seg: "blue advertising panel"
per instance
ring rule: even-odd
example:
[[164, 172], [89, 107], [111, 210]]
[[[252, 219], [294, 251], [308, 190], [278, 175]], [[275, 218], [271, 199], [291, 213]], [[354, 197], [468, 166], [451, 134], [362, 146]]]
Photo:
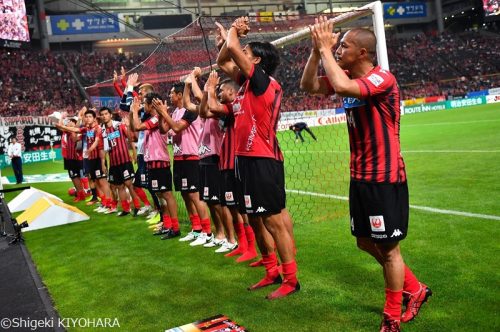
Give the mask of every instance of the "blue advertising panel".
[[118, 97], [105, 97], [91, 96], [90, 99], [91, 104], [98, 109], [105, 106], [111, 109], [112, 110], [118, 109], [119, 108], [120, 98]]
[[425, 2], [407, 2], [403, 3], [383, 3], [384, 15], [384, 19], [406, 18], [405, 19], [411, 18], [427, 17], [427, 8]]
[[106, 33], [120, 32], [119, 24], [117, 15], [109, 14], [111, 16], [93, 15], [54, 15], [50, 16], [50, 22], [52, 33], [52, 35], [64, 35], [83, 34]]

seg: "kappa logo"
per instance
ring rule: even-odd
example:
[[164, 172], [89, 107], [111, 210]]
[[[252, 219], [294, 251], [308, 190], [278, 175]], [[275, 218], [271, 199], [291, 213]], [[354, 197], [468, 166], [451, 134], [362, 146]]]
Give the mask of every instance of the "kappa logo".
[[256, 210], [257, 214], [258, 213], [266, 212], [267, 210], [266, 209], [262, 207], [258, 207]]
[[158, 188], [158, 181], [156, 180], [152, 180], [152, 187], [154, 188]]
[[250, 195], [244, 195], [245, 205], [246, 208], [251, 208], [252, 206], [251, 198]]
[[196, 190], [197, 189], [196, 186], [193, 185], [188, 189], [192, 190]]
[[166, 190], [166, 187], [165, 186], [161, 186], [160, 189], [161, 190]]
[[385, 225], [384, 218], [381, 214], [380, 216], [369, 216], [370, 223], [371, 229], [374, 232], [385, 232]]
[[218, 197], [214, 195], [215, 196], [212, 196], [211, 200], [216, 201], [218, 201]]
[[233, 192], [225, 192], [225, 200], [228, 201], [232, 201], [230, 202], [234, 201], [234, 199]]
[[176, 144], [173, 144], [173, 151], [174, 155], [178, 155], [182, 154], [182, 150], [181, 147]]
[[209, 187], [204, 187], [204, 194], [202, 195], [206, 196], [209, 196]]
[[399, 237], [403, 235], [403, 234], [399, 229], [395, 229], [392, 235], [391, 234], [391, 238], [395, 237]]
[[201, 145], [200, 146], [198, 152], [200, 156], [202, 156], [212, 151], [211, 150], [208, 146], [207, 146], [203, 144]]

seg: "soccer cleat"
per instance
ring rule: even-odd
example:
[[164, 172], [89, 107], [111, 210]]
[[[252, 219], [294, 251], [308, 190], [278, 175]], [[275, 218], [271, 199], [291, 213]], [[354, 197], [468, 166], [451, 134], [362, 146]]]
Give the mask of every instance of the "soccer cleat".
[[190, 243], [190, 247], [191, 245], [192, 247], [202, 245], [209, 242], [213, 240], [214, 235], [212, 233], [210, 236], [207, 234], [203, 232], [201, 232], [197, 239]]
[[212, 240], [203, 245], [206, 248], [210, 248], [223, 245], [225, 242], [226, 240], [227, 242], [226, 238], [220, 239], [212, 238]]
[[117, 213], [117, 216], [120, 217], [126, 216], [130, 214], [130, 212], [128, 211], [121, 211]]
[[266, 299], [271, 300], [272, 300], [285, 297], [290, 295], [300, 290], [300, 284], [296, 281], [295, 285], [291, 284], [285, 280], [284, 280], [281, 286], [270, 294], [266, 296]]
[[150, 218], [146, 221], [149, 225], [153, 225], [156, 224], [161, 221], [161, 217], [159, 213], [157, 213], [151, 218]]
[[97, 212], [103, 208], [103, 205], [100, 205], [98, 206], [92, 210], [95, 212]]
[[95, 204], [99, 202], [97, 199], [92, 199], [86, 202], [86, 206], [90, 206]]
[[266, 276], [261, 280], [257, 283], [249, 287], [248, 288], [249, 291], [252, 291], [275, 284], [281, 284], [282, 282], [282, 278], [280, 274], [279, 275], [278, 273], [276, 277], [269, 276], [266, 272]]
[[161, 240], [165, 240], [170, 239], [177, 237], [178, 237], [182, 234], [181, 233], [180, 231], [175, 231], [171, 229], [170, 230], [170, 231], [163, 236], [162, 235]]
[[380, 331], [381, 332], [400, 332], [400, 321], [398, 320], [392, 319], [391, 317], [384, 313], [384, 317], [381, 324]]
[[146, 218], [148, 221], [157, 217], [158, 215], [159, 217], [159, 212], [156, 210], [152, 210], [147, 216]]
[[421, 287], [419, 291], [413, 294], [410, 294], [403, 299], [403, 305], [406, 305], [406, 308], [401, 317], [401, 321], [405, 323], [410, 321], [414, 319], [418, 314], [422, 305], [425, 303], [432, 294], [431, 289], [424, 284], [420, 283]]
[[221, 246], [221, 247], [214, 251], [217, 253], [225, 253], [233, 250], [237, 248], [238, 245], [237, 242], [233, 243], [230, 243], [226, 240]]
[[138, 214], [139, 209], [135, 208], [133, 208], [132, 213], [133, 217], [136, 217]]
[[112, 208], [108, 208], [102, 212], [105, 214], [110, 214], [114, 213], [118, 211], [116, 207], [110, 207]]
[[165, 228], [162, 226], [154, 232], [153, 235], [164, 235], [170, 232], [172, 230], [169, 228]]
[[152, 208], [149, 204], [148, 206], [144, 206], [139, 209], [137, 214], [138, 216], [142, 216], [148, 214], [150, 214], [152, 210]]
[[190, 242], [196, 240], [200, 234], [200, 232], [191, 231], [184, 237], [179, 239], [180, 242]]

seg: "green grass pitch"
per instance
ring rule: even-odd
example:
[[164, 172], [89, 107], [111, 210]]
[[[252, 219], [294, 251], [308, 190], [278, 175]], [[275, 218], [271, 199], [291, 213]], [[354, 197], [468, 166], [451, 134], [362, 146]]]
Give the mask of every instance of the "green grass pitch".
[[[90, 221], [25, 233], [26, 244], [61, 317], [117, 318], [123, 331], [160, 331], [220, 313], [227, 315], [252, 331], [375, 331], [379, 326], [384, 299], [382, 270], [372, 258], [357, 249], [349, 230], [348, 203], [340, 198], [347, 196], [348, 182], [348, 145], [346, 129], [344, 125], [312, 128], [319, 140], [315, 142], [305, 133], [306, 144], [295, 143], [292, 131], [280, 133], [281, 144], [286, 156], [287, 188], [294, 191], [288, 193], [288, 206], [294, 219], [301, 291], [285, 299], [269, 302], [263, 298], [273, 287], [250, 293], [245, 288], [263, 276], [262, 268], [250, 268], [203, 248], [192, 248], [177, 241], [161, 241], [152, 235], [143, 219], [92, 215]], [[500, 234], [497, 220], [486, 218], [500, 215], [500, 104], [402, 116], [401, 142], [408, 175], [411, 206], [409, 236], [401, 245], [405, 261], [422, 281], [432, 288], [434, 295], [414, 322], [402, 325], [404, 331], [492, 331], [500, 329], [498, 314], [500, 306], [498, 259]], [[62, 163], [25, 165], [25, 173], [62, 173]], [[70, 183], [45, 183], [33, 185], [70, 201], [67, 191]], [[421, 210], [420, 207], [452, 211], [441, 213]], [[475, 217], [453, 214], [453, 211], [481, 215]], [[188, 224], [183, 217], [182, 231], [188, 231]], [[328, 195], [322, 198], [309, 193]], [[179, 201], [180, 212], [185, 206]]]

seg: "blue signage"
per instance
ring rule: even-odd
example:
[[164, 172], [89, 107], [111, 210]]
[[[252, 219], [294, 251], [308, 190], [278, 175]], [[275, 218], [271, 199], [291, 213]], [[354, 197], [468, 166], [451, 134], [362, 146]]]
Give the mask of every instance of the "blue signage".
[[427, 7], [425, 2], [407, 2], [403, 3], [383, 3], [384, 15], [384, 19], [406, 18], [405, 19], [410, 18], [427, 17]]
[[119, 108], [120, 98], [118, 97], [103, 97], [91, 96], [90, 99], [91, 104], [98, 109], [105, 106], [111, 109], [112, 110], [118, 109]]
[[119, 24], [117, 15], [109, 14], [109, 16], [97, 15], [54, 15], [50, 16], [50, 20], [52, 35], [63, 35], [86, 34], [120, 32]]

